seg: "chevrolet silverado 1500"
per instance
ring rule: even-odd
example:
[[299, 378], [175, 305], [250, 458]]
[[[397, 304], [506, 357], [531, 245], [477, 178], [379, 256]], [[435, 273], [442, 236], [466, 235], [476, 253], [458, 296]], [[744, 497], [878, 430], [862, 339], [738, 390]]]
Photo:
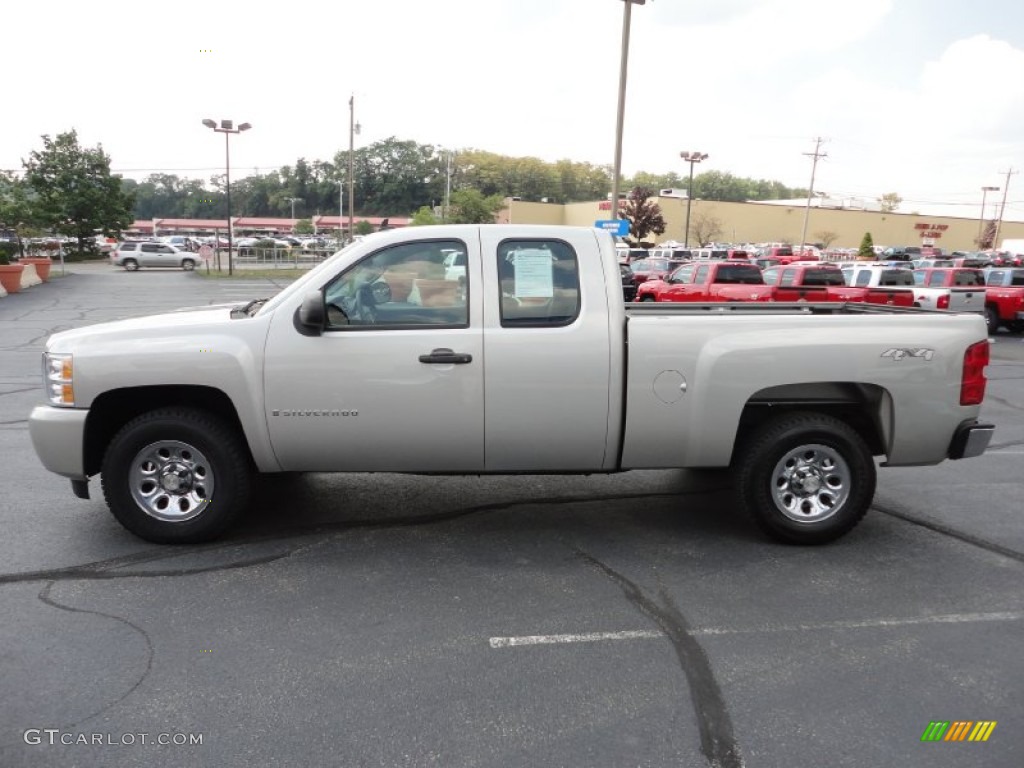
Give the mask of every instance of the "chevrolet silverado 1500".
[[[224, 531], [247, 506], [255, 473], [340, 471], [463, 474], [540, 472], [597, 473], [639, 468], [732, 467], [739, 503], [766, 532], [785, 541], [819, 544], [854, 528], [873, 501], [877, 456], [890, 466], [928, 465], [983, 453], [995, 427], [979, 422], [989, 348], [981, 316], [835, 304], [624, 304], [613, 240], [609, 233], [587, 228], [505, 225], [443, 225], [375, 233], [345, 248], [270, 299], [98, 324], [51, 335], [44, 348], [43, 377], [47, 402], [33, 409], [29, 421], [32, 443], [46, 468], [71, 480], [75, 495], [88, 498], [88, 478], [100, 474], [106, 503], [123, 526], [151, 542], [191, 542], [211, 539]], [[447, 279], [445, 262], [453, 252], [466, 254], [464, 280]]]

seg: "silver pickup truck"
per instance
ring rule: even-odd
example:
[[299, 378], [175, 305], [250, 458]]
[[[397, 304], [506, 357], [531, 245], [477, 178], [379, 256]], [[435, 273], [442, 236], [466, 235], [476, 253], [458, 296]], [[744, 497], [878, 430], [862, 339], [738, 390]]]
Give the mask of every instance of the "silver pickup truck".
[[[47, 469], [71, 479], [75, 495], [88, 499], [88, 478], [100, 473], [106, 502], [119, 522], [142, 538], [158, 542], [199, 542], [220, 535], [245, 509], [256, 473], [298, 472], [501, 473], [607, 473], [636, 468], [732, 468], [739, 503], [767, 533], [786, 542], [819, 543], [837, 538], [858, 524], [873, 500], [877, 456], [888, 466], [926, 465], [982, 454], [995, 427], [978, 422], [989, 352], [985, 323], [980, 316], [840, 304], [747, 304], [625, 305], [612, 237], [597, 229], [547, 226], [464, 225], [410, 228], [374, 234], [344, 249], [269, 300], [196, 309], [96, 325], [54, 334], [45, 345], [43, 378], [48, 403], [33, 409], [29, 422], [34, 447]], [[452, 254], [464, 254], [465, 270], [451, 273]]]

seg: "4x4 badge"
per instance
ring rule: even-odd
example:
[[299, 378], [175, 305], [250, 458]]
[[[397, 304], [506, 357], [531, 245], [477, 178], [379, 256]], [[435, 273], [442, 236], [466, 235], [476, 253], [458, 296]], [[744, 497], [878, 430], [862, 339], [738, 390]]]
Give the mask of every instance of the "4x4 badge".
[[900, 361], [907, 357], [920, 358], [930, 362], [933, 358], [935, 350], [928, 348], [890, 348], [880, 355], [884, 358], [891, 358], [895, 361]]

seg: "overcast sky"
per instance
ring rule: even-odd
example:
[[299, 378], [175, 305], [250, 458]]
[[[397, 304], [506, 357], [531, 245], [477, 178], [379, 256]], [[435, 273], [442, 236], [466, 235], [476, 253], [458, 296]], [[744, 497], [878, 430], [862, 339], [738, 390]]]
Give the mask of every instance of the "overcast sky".
[[[170, 4], [10, 0], [4, 7], [5, 85], [0, 168], [18, 169], [43, 136], [76, 128], [84, 145], [103, 144], [115, 171], [138, 179], [154, 171], [206, 179], [224, 166], [224, 142], [200, 123], [204, 117], [253, 123], [253, 130], [231, 139], [233, 177], [293, 164], [297, 158], [327, 159], [348, 146], [348, 98], [354, 93], [360, 145], [391, 137], [459, 149], [471, 147], [508, 155], [612, 164], [623, 8], [621, 0], [380, 0], [370, 2], [303, 0], [271, 4], [183, 0]], [[687, 172], [680, 150], [700, 150], [711, 155], [697, 171], [711, 169], [807, 187], [815, 136], [826, 138], [814, 188], [834, 196], [874, 197], [895, 191], [906, 200], [901, 210], [924, 212], [938, 202], [966, 216], [978, 216], [982, 185], [1004, 186], [1006, 169], [1024, 167], [1024, 3], [1017, 0], [741, 0], [651, 0], [633, 7], [623, 171]], [[1024, 220], [1024, 175], [1011, 178], [1006, 218]], [[989, 194], [989, 211], [1002, 194]]]

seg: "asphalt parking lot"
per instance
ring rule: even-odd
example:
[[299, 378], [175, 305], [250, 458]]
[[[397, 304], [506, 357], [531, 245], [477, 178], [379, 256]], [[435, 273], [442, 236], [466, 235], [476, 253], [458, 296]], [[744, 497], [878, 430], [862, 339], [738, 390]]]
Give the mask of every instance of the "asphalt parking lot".
[[[996, 335], [984, 416], [998, 425], [992, 447], [984, 457], [925, 468], [880, 470], [876, 506], [859, 527], [834, 545], [806, 549], [768, 542], [732, 508], [728, 472], [645, 471], [593, 477], [449, 478], [387, 475], [312, 475], [266, 483], [249, 518], [224, 541], [207, 546], [161, 547], [133, 538], [110, 517], [95, 487], [92, 501], [73, 498], [67, 482], [43, 470], [31, 448], [25, 418], [41, 397], [39, 354], [47, 335], [58, 330], [165, 309], [269, 296], [285, 283], [272, 279], [213, 280], [169, 269], [129, 273], [98, 264], [71, 267], [67, 276], [0, 301], [0, 759], [0, 766], [705, 766], [1019, 766], [1024, 752], [1024, 472], [1024, 344], [1021, 336]], [[932, 721], [996, 721], [987, 742], [921, 742]]]

